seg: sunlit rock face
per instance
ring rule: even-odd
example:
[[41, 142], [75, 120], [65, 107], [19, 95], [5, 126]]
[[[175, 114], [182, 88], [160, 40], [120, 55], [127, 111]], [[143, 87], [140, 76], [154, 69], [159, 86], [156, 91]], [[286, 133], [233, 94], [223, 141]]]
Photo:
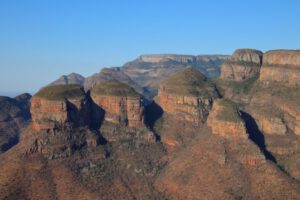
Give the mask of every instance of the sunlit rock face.
[[82, 87], [78, 85], [56, 85], [43, 88], [36, 94], [32, 97], [31, 102], [31, 107], [30, 109], [32, 117], [32, 124], [33, 128], [37, 131], [44, 129], [51, 129], [57, 126], [61, 126], [67, 123], [74, 126], [88, 125], [90, 118], [90, 103], [87, 98]]
[[95, 104], [104, 110], [105, 114], [104, 119], [109, 122], [116, 124], [125, 125], [125, 126], [137, 128], [143, 126], [144, 120], [144, 108], [141, 101], [141, 97], [134, 89], [123, 83], [116, 81], [108, 81], [94, 87], [94, 88], [91, 92], [91, 96]]
[[261, 81], [267, 84], [270, 82], [279, 82], [283, 84], [291, 85], [295, 85], [299, 84], [300, 80], [300, 51], [298, 50], [273, 50], [275, 51], [270, 51], [264, 54], [263, 65], [261, 69], [260, 76], [260, 81]]
[[179, 120], [184, 120], [192, 123], [198, 125], [205, 121], [211, 107], [213, 100], [218, 97], [218, 95], [213, 85], [207, 80], [205, 76], [198, 71], [192, 68], [188, 68], [176, 74], [169, 79], [165, 81], [160, 85], [158, 93], [156, 100], [163, 110], [164, 112], [173, 116]]
[[252, 49], [237, 49], [233, 54], [230, 59], [227, 60], [221, 67], [221, 73], [220, 77], [222, 80], [241, 81], [248, 79], [252, 77], [259, 72], [262, 62], [263, 57], [263, 53], [260, 51]]
[[223, 100], [218, 100], [214, 102], [212, 111], [210, 113], [207, 123], [209, 127], [211, 127], [213, 135], [214, 134], [219, 135], [223, 137], [237, 140], [240, 139], [244, 139], [248, 138], [248, 133], [247, 135], [245, 124], [233, 102], [229, 101], [231, 100], [227, 100], [221, 99]]

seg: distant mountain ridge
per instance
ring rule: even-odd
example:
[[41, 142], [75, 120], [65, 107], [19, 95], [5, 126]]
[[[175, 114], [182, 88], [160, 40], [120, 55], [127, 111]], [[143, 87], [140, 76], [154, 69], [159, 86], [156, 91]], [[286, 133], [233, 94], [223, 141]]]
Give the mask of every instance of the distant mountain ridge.
[[50, 85], [54, 85], [69, 84], [76, 84], [83, 85], [85, 80], [85, 79], [86, 78], [81, 75], [76, 73], [72, 73], [68, 75], [63, 75], [58, 79], [51, 83], [50, 84]]
[[220, 72], [220, 66], [230, 57], [226, 55], [200, 55], [196, 56], [192, 55], [164, 54], [151, 54], [149, 55], [142, 55], [132, 61], [126, 63], [121, 67], [103, 68], [100, 72], [85, 78], [79, 74], [73, 73], [61, 76], [60, 78], [50, 84], [50, 85], [65, 84], [78, 84], [84, 86], [86, 91], [92, 89], [97, 84], [109, 80], [116, 80], [126, 84], [132, 87], [138, 92], [147, 98], [151, 98], [156, 95], [159, 84], [168, 77], [188, 67], [193, 67], [209, 78], [214, 78], [219, 76]]

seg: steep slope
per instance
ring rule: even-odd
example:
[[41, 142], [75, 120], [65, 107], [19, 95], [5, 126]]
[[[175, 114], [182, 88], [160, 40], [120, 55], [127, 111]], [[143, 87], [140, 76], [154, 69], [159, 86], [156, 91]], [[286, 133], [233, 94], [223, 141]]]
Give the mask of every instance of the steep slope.
[[135, 91], [134, 89], [123, 83], [116, 81], [111, 80], [99, 84], [94, 87], [91, 92], [91, 96], [96, 105], [103, 109], [105, 113], [104, 119], [109, 122], [116, 124], [125, 125], [131, 127], [140, 127], [143, 125], [143, 121], [144, 117], [143, 112], [144, 109], [142, 105], [141, 98], [140, 94]]
[[292, 85], [298, 85], [300, 81], [300, 50], [274, 50], [272, 51], [266, 52], [264, 55], [263, 66], [261, 70], [260, 77], [260, 81], [268, 83], [269, 82], [279, 82], [283, 84]]
[[83, 89], [80, 85], [66, 85], [58, 85], [50, 86], [43, 88], [31, 98], [31, 112], [33, 124], [33, 128], [37, 131], [50, 129], [60, 126], [68, 122], [72, 125], [76, 126], [81, 125], [88, 125], [89, 121], [89, 115], [90, 109], [89, 105], [90, 103], [87, 98]]
[[252, 77], [260, 71], [260, 69], [262, 62], [263, 53], [260, 51], [252, 49], [237, 49], [233, 54], [230, 59], [227, 60], [221, 67], [221, 73], [220, 78], [223, 80], [242, 81], [246, 79], [248, 79]]
[[263, 54], [261, 51], [253, 49], [237, 49], [230, 58], [226, 61], [224, 63], [221, 67], [221, 72], [220, 77], [214, 80], [221, 94], [227, 98], [232, 100], [236, 102], [246, 103], [247, 104], [250, 100], [248, 95], [247, 95], [250, 90], [258, 78], [263, 60]]
[[259, 74], [251, 77], [244, 81], [221, 80], [217, 80], [218, 87], [223, 95], [239, 104], [244, 113], [247, 125], [255, 135], [253, 137], [260, 145], [265, 147], [272, 155], [274, 161], [295, 178], [299, 180], [300, 176], [299, 163], [299, 147], [300, 143], [299, 132], [299, 124], [300, 103], [299, 98], [300, 90], [297, 84], [299, 76], [298, 72], [300, 64], [298, 59], [299, 55], [299, 51], [295, 50], [275, 50], [263, 54], [262, 63]]
[[172, 76], [168, 79], [160, 84], [158, 95], [157, 98], [157, 102], [162, 108], [166, 113], [176, 116], [178, 119], [182, 119], [194, 123], [195, 125], [199, 125], [201, 121], [205, 120], [214, 98], [218, 97], [218, 94], [213, 84], [202, 74], [198, 71], [192, 68], [187, 68]]
[[155, 185], [158, 190], [165, 194], [168, 199], [270, 199], [298, 199], [300, 196], [299, 190], [300, 184], [289, 177], [270, 161], [266, 160], [263, 150], [248, 138], [248, 131], [240, 115], [228, 100], [215, 100], [207, 124], [212, 128], [210, 129], [204, 126], [200, 129], [194, 135], [193, 139], [182, 148], [171, 155], [169, 163], [162, 171], [156, 180]]
[[22, 128], [24, 128], [28, 123], [30, 119], [29, 103], [30, 101], [31, 95], [27, 94], [23, 94], [14, 98], [4, 97], [0, 97], [0, 153], [5, 151], [10, 148], [18, 142], [19, 138], [19, 134]]

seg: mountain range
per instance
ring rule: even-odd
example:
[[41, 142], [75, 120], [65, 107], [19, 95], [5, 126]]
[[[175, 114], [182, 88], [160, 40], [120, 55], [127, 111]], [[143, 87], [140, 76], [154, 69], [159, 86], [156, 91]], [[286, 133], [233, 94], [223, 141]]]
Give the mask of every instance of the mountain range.
[[60, 78], [52, 83], [43, 87], [34, 95], [23, 94], [15, 98], [0, 97], [0, 108], [0, 199], [36, 199], [40, 200], [61, 199], [156, 199], [213, 200], [262, 199], [289, 200], [300, 199], [300, 50], [275, 50], [264, 52], [253, 49], [238, 49], [230, 56], [196, 56], [167, 54], [161, 55], [143, 55], [121, 67], [105, 68], [98, 73], [86, 78], [74, 73]]

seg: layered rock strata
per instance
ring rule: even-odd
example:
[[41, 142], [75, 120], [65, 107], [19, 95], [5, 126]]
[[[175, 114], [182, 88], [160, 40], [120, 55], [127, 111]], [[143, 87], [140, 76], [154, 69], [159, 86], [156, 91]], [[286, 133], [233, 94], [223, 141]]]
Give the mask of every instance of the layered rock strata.
[[214, 101], [213, 108], [209, 115], [207, 122], [208, 126], [210, 126], [212, 130], [212, 133], [227, 138], [235, 139], [235, 140], [248, 138], [248, 136], [245, 125], [244, 121], [242, 120], [238, 111], [234, 104], [230, 100], [222, 99], [223, 100], [218, 100]]
[[61, 126], [67, 123], [69, 123], [74, 126], [84, 125], [88, 125], [90, 116], [90, 106], [86, 96], [82, 87], [78, 85], [56, 85], [43, 88], [36, 94], [32, 97], [31, 102], [31, 109], [30, 109], [32, 117], [33, 127], [37, 132], [43, 129], [51, 129], [57, 126]]
[[221, 74], [220, 78], [223, 80], [242, 81], [252, 77], [259, 72], [262, 62], [263, 53], [260, 51], [252, 49], [237, 49], [233, 54], [231, 58], [224, 62], [224, 63], [221, 67]]
[[272, 82], [278, 82], [289, 85], [299, 85], [300, 79], [300, 51], [298, 50], [273, 50], [275, 51], [270, 51], [264, 54], [263, 66], [262, 66], [260, 74], [260, 81], [267, 83]]
[[105, 111], [105, 115], [104, 119], [109, 122], [116, 124], [119, 124], [137, 128], [142, 126], [144, 119], [144, 114], [143, 116], [144, 110], [141, 100], [141, 96], [132, 88], [125, 84], [121, 83], [117, 81], [108, 81], [94, 87], [91, 92], [91, 96], [96, 105], [100, 107]]
[[160, 85], [158, 93], [156, 100], [161, 107], [165, 113], [169, 114], [180, 120], [186, 121], [198, 126], [205, 121], [211, 107], [214, 98], [218, 98], [218, 94], [215, 89], [213, 85], [198, 71], [192, 68], [188, 68], [176, 74], [169, 79], [165, 81]]

